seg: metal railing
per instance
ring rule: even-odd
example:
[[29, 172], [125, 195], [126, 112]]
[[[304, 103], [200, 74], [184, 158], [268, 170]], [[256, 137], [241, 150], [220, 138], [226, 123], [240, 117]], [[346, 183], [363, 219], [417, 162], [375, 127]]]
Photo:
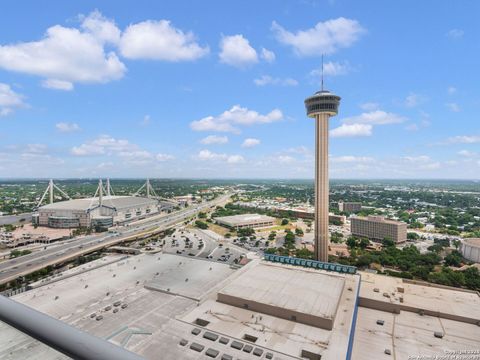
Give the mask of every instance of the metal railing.
[[29, 336], [66, 355], [73, 359], [82, 360], [140, 360], [144, 358], [108, 341], [89, 334], [73, 327], [67, 324], [6, 297], [0, 295], [0, 320]]
[[304, 259], [285, 256], [276, 255], [270, 254], [265, 254], [264, 259], [268, 261], [299, 266], [330, 271], [349, 274], [356, 274], [357, 270], [355, 266], [344, 265], [335, 263], [331, 263], [313, 260]]

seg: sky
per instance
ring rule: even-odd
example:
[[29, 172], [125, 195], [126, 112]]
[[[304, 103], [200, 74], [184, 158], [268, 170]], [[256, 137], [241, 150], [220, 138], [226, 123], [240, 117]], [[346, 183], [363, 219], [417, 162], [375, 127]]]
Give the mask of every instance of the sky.
[[221, 1], [26, 1], [18, 0], [0, 5], [0, 178], [76, 178], [81, 177], [142, 178], [313, 178], [314, 160], [314, 121], [306, 117], [303, 101], [320, 88], [321, 58], [324, 53], [325, 88], [342, 97], [338, 116], [330, 119], [330, 178], [407, 178], [480, 179], [480, 82], [479, 1], [403, 1], [389, 2], [377, 0]]

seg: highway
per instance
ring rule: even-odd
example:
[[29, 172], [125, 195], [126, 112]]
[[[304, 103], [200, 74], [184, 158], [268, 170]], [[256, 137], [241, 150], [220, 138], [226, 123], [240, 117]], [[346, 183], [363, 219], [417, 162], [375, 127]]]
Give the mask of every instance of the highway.
[[10, 215], [0, 216], [0, 226], [2, 226], [8, 224], [14, 224], [19, 222], [23, 220], [25, 222], [31, 222], [32, 217], [32, 213], [22, 213], [24, 214], [14, 215]]
[[226, 202], [231, 197], [231, 193], [208, 202], [192, 206], [169, 214], [155, 215], [140, 221], [116, 228], [114, 233], [108, 233], [96, 234], [76, 239], [60, 245], [51, 246], [44, 250], [5, 261], [0, 263], [0, 285], [15, 279], [46, 267], [70, 260], [82, 255], [88, 253], [125, 241], [132, 240], [138, 237], [151, 235], [165, 230], [194, 216], [199, 212]]

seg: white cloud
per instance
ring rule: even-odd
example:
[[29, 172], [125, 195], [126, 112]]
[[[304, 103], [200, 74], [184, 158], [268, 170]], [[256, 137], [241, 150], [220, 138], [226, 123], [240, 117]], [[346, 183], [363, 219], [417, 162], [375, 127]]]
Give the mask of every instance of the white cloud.
[[462, 150], [458, 152], [458, 155], [465, 157], [474, 157], [478, 155], [476, 152], [474, 152], [467, 150]]
[[330, 137], [350, 137], [371, 136], [372, 134], [372, 125], [368, 124], [359, 124], [353, 123], [355, 124], [344, 124], [330, 131]]
[[259, 78], [255, 79], [254, 80], [255, 85], [260, 86], [272, 85], [289, 86], [296, 86], [298, 85], [298, 81], [294, 79], [290, 78], [274, 78], [268, 75], [264, 75]]
[[406, 130], [411, 131], [417, 131], [419, 130], [419, 126], [415, 123], [414, 123], [407, 125], [405, 128]]
[[122, 55], [127, 58], [132, 59], [148, 59], [169, 61], [174, 62], [195, 60], [204, 56], [209, 53], [209, 48], [200, 46], [195, 40], [195, 35], [190, 32], [184, 33], [183, 31], [172, 26], [168, 20], [161, 20], [157, 21], [149, 20], [128, 26], [121, 37], [119, 48]]
[[138, 145], [132, 143], [125, 139], [116, 139], [108, 135], [102, 135], [93, 140], [72, 148], [71, 153], [76, 156], [116, 156], [123, 160], [125, 164], [134, 165], [144, 165], [153, 163], [154, 161], [163, 162], [174, 159], [173, 155], [161, 153], [155, 154], [146, 150], [141, 149]]
[[0, 116], [4, 116], [8, 115], [12, 113], [14, 109], [21, 107], [25, 105], [23, 101], [23, 96], [13, 91], [9, 85], [4, 83], [0, 83]]
[[210, 135], [200, 140], [201, 143], [206, 145], [215, 144], [224, 144], [228, 143], [228, 137], [226, 136], [222, 136]]
[[451, 144], [460, 143], [467, 144], [480, 143], [480, 135], [468, 135], [464, 136], [457, 136], [451, 137], [447, 139], [447, 143]]
[[220, 47], [221, 51], [219, 55], [220, 62], [237, 67], [242, 68], [254, 64], [258, 62], [258, 56], [256, 50], [252, 47], [247, 39], [243, 37], [240, 33], [239, 35], [223, 36], [220, 43]]
[[78, 156], [101, 155], [109, 155], [115, 153], [119, 154], [120, 152], [124, 155], [129, 152], [133, 152], [138, 150], [138, 146], [131, 144], [128, 140], [122, 139], [116, 139], [108, 135], [101, 135], [96, 139], [92, 141], [82, 144], [79, 146], [74, 146], [71, 150], [71, 154]]
[[114, 21], [105, 17], [97, 10], [95, 10], [87, 16], [81, 15], [78, 18], [82, 21], [81, 26], [85, 31], [90, 33], [97, 39], [105, 43], [118, 44], [120, 39], [121, 31], [116, 25]]
[[276, 57], [274, 52], [264, 48], [262, 48], [260, 57], [267, 62], [270, 63], [274, 62]]
[[330, 160], [333, 163], [370, 163], [374, 161], [375, 159], [371, 157], [344, 155], [346, 156], [331, 157]]
[[56, 129], [61, 132], [67, 133], [72, 132], [76, 132], [81, 130], [78, 124], [74, 123], [62, 122], [55, 124]]
[[230, 109], [217, 116], [209, 116], [199, 120], [193, 121], [190, 124], [191, 129], [195, 131], [207, 131], [228, 132], [239, 133], [240, 131], [239, 126], [247, 126], [257, 124], [264, 124], [279, 121], [283, 119], [283, 113], [278, 109], [273, 109], [270, 113], [263, 115], [255, 111], [244, 108], [238, 105], [235, 105]]
[[448, 37], [451, 39], [459, 39], [463, 37], [464, 33], [464, 31], [460, 29], [452, 29], [448, 31], [446, 35]]
[[172, 160], [175, 158], [173, 155], [161, 153], [158, 153], [155, 158], [157, 159], [155, 160], [162, 162]]
[[307, 56], [327, 54], [332, 54], [341, 48], [345, 48], [349, 47], [358, 40], [365, 31], [358, 21], [341, 17], [339, 18], [317, 23], [315, 27], [305, 30], [300, 30], [295, 33], [286, 30], [281, 26], [275, 22], [272, 23], [272, 30], [275, 34], [277, 40], [282, 43], [291, 46], [296, 54], [300, 56]]
[[450, 88], [449, 86], [447, 90], [448, 94], [450, 94], [451, 95], [456, 93], [457, 92], [457, 88], [452, 86], [450, 86]]
[[52, 79], [47, 79], [42, 81], [42, 87], [50, 89], [69, 91], [73, 90], [74, 86], [72, 82], [67, 81]]
[[114, 168], [114, 163], [112, 162], [102, 162], [96, 166], [97, 169], [102, 170], [109, 170]]
[[84, 31], [74, 28], [69, 28], [58, 25], [48, 28], [44, 37], [38, 41], [18, 43], [10, 45], [0, 46], [0, 68], [7, 70], [35, 75], [45, 78], [44, 86], [62, 90], [71, 90], [74, 83], [105, 83], [122, 77], [127, 69], [114, 52], [106, 52], [104, 48], [105, 34], [96, 30], [91, 22], [96, 22], [99, 29], [102, 21], [99, 17], [99, 13], [94, 13], [83, 20]]
[[38, 144], [28, 144], [22, 149], [24, 154], [26, 153], [29, 154], [45, 154], [47, 151], [48, 146], [44, 144], [40, 144], [36, 143]]
[[413, 107], [417, 106], [425, 101], [425, 100], [424, 96], [418, 94], [412, 93], [410, 93], [405, 99], [405, 106], [408, 107]]
[[460, 106], [456, 103], [447, 103], [445, 104], [450, 111], [455, 112], [459, 112], [461, 111]]
[[[336, 76], [345, 75], [349, 73], [351, 69], [351, 67], [348, 62], [342, 62], [344, 63], [336, 62], [328, 62], [324, 64], [324, 68], [323, 71], [325, 76]], [[310, 73], [311, 76], [320, 77], [322, 72], [321, 68], [313, 70]]]
[[420, 155], [418, 156], [407, 156], [403, 157], [403, 160], [413, 163], [424, 163], [432, 161], [430, 157], [426, 155]]
[[410, 166], [414, 169], [422, 171], [427, 170], [427, 171], [439, 169], [441, 167], [441, 163], [437, 161], [432, 160], [429, 156], [425, 155], [421, 155], [417, 156], [406, 156], [401, 159], [404, 162]]
[[245, 159], [240, 155], [231, 155], [227, 157], [227, 162], [230, 164], [235, 164], [244, 163], [245, 161]]
[[256, 146], [260, 144], [262, 142], [258, 139], [254, 138], [246, 138], [242, 144], [241, 146], [247, 148], [251, 148]]
[[277, 161], [283, 164], [289, 164], [294, 163], [296, 159], [294, 157], [287, 155], [278, 155], [276, 159]]
[[205, 161], [222, 161], [226, 162], [230, 164], [236, 164], [245, 162], [245, 159], [240, 155], [229, 155], [221, 153], [216, 153], [212, 152], [209, 150], [204, 149], [199, 152], [196, 157], [198, 160]]
[[371, 112], [363, 113], [358, 116], [348, 117], [343, 119], [342, 122], [346, 124], [361, 124], [382, 125], [400, 123], [404, 122], [407, 119], [399, 115], [393, 113], [389, 113], [382, 110], [376, 110]]
[[379, 109], [379, 104], [374, 102], [368, 102], [360, 105], [360, 108], [363, 110], [367, 111], [371, 111]]
[[151, 116], [147, 114], [147, 116], [146, 114], [140, 124], [141, 126], [145, 127], [149, 125], [150, 125], [151, 121]]

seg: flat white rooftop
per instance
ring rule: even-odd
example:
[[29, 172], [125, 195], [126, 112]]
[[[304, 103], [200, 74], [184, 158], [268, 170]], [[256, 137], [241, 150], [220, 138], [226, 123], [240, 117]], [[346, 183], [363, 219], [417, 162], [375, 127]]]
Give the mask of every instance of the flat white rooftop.
[[404, 308], [416, 309], [434, 313], [441, 317], [447, 317], [454, 320], [459, 320], [475, 323], [480, 320], [480, 296], [475, 292], [466, 290], [442, 287], [431, 284], [414, 283], [398, 278], [361, 272], [362, 280], [360, 291], [360, 302], [361, 306], [366, 306], [365, 302], [370, 300], [376, 302], [381, 308], [383, 303], [385, 309]]
[[247, 223], [270, 222], [275, 220], [275, 218], [269, 216], [258, 214], [243, 214], [241, 215], [235, 215], [231, 216], [219, 217], [215, 218], [216, 221], [219, 221], [225, 223], [229, 223], [233, 225], [239, 225]]
[[[303, 315], [328, 320], [333, 323], [338, 306], [340, 297], [344, 288], [345, 280], [344, 276], [298, 267], [291, 267], [268, 263], [261, 263], [255, 267], [250, 269], [234, 280], [219, 292], [218, 301], [234, 304], [228, 298], [237, 298], [240, 304], [262, 304], [255, 307], [264, 309], [267, 305], [271, 310], [280, 314], [290, 311], [292, 316]], [[297, 321], [304, 322], [297, 317]]]
[[[318, 315], [336, 317], [331, 330], [283, 318], [280, 313], [272, 314], [209, 299], [179, 319], [194, 324], [197, 319], [206, 320], [206, 330], [234, 338], [251, 345], [272, 349], [288, 358], [303, 358], [307, 354], [313, 359], [320, 358], [324, 360], [345, 359], [351, 334], [356, 295], [360, 280], [358, 275], [350, 275], [332, 274], [325, 271], [309, 269], [255, 260], [227, 280], [227, 284], [217, 295], [228, 293], [260, 301], [266, 301], [285, 308], [277, 308], [282, 312], [293, 311], [285, 309], [293, 309], [313, 313], [308, 315], [314, 317]], [[273, 358], [280, 359], [281, 355]], [[238, 356], [243, 359], [247, 356]]]
[[[455, 359], [454, 355], [447, 357], [447, 351], [474, 350], [478, 351], [480, 342], [480, 334], [479, 327], [475, 325], [426, 315], [422, 316], [411, 312], [402, 311], [396, 314], [362, 307], [358, 307], [358, 311], [352, 359], [359, 360], [377, 360], [435, 358], [433, 357]], [[459, 359], [474, 359], [478, 354], [471, 357], [457, 355]], [[444, 334], [443, 338], [434, 337], [434, 332], [440, 332]], [[384, 321], [383, 325], [377, 324], [377, 320]], [[386, 354], [384, 350], [389, 350], [391, 355]]]

